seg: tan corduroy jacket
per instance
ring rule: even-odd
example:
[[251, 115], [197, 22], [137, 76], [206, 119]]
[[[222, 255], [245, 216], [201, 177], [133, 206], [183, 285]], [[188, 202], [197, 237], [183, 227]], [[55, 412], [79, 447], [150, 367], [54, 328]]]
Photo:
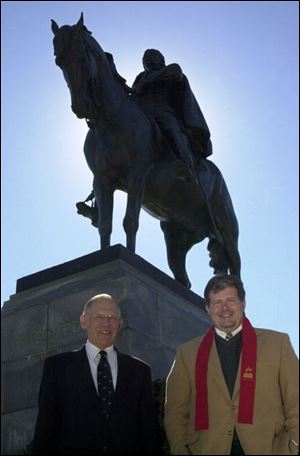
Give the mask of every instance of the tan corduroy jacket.
[[254, 328], [257, 336], [257, 360], [256, 383], [253, 424], [241, 424], [237, 422], [239, 400], [240, 376], [240, 364], [232, 397], [231, 399], [224, 378], [215, 343], [213, 342], [209, 359], [207, 379], [208, 392], [209, 430], [195, 431], [195, 366], [197, 353], [202, 337], [197, 338], [179, 347], [175, 360], [167, 380], [165, 412], [165, 427], [172, 454], [225, 455], [230, 453], [234, 426], [236, 429], [242, 446], [246, 455], [282, 455], [297, 454], [298, 450], [293, 442], [298, 442], [298, 360], [291, 345], [288, 335], [274, 331]]

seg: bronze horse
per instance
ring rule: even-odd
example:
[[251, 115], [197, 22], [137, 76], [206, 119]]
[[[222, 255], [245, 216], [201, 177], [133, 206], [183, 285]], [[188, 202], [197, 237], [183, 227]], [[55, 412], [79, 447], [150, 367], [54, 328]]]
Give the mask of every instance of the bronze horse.
[[108, 57], [85, 26], [82, 14], [80, 20], [73, 26], [65, 25], [60, 27], [52, 20], [52, 28], [56, 63], [62, 70], [71, 94], [72, 109], [79, 119], [88, 119], [90, 128], [87, 134], [84, 146], [85, 157], [94, 177], [93, 187], [98, 209], [98, 228], [100, 235], [102, 249], [110, 246], [110, 239], [112, 230], [113, 196], [115, 189], [127, 192], [127, 203], [123, 226], [126, 234], [127, 248], [134, 252], [141, 206], [151, 215], [159, 220], [165, 239], [169, 266], [177, 280], [187, 287], [191, 286], [186, 271], [185, 264], [186, 254], [193, 245], [207, 238], [210, 261], [215, 273], [229, 273], [240, 276], [240, 258], [238, 250], [238, 225], [231, 199], [224, 180], [218, 168], [208, 159], [198, 159], [196, 164], [198, 184], [183, 163], [174, 157], [158, 133], [156, 123], [139, 106], [125, 88], [124, 84], [113, 69]]

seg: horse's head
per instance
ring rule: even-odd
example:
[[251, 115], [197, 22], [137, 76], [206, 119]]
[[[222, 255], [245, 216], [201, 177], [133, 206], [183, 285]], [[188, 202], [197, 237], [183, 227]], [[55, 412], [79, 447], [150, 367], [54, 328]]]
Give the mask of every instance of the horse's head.
[[72, 111], [80, 118], [94, 119], [96, 116], [96, 104], [94, 90], [95, 80], [97, 72], [97, 65], [94, 54], [91, 50], [90, 41], [95, 48], [95, 43], [101, 49], [94, 39], [90, 36], [91, 32], [88, 31], [83, 22], [83, 15], [81, 12], [81, 16], [77, 24], [70, 26], [66, 25], [59, 27], [56, 22], [52, 19], [52, 30], [54, 34], [54, 53], [56, 57], [56, 63], [62, 70], [71, 94]]

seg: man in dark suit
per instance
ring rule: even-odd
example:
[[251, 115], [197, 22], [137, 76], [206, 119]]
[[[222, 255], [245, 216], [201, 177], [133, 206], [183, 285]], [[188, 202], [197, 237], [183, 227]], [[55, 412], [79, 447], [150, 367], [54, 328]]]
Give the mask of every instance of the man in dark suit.
[[151, 373], [150, 367], [140, 360], [119, 352], [113, 346], [122, 323], [119, 307], [110, 295], [102, 294], [95, 296], [88, 301], [80, 318], [81, 327], [87, 331], [87, 345], [76, 351], [60, 354], [46, 358], [40, 390], [39, 403], [39, 410], [33, 442], [33, 454], [121, 454], [157, 454], [155, 424], [153, 407]]

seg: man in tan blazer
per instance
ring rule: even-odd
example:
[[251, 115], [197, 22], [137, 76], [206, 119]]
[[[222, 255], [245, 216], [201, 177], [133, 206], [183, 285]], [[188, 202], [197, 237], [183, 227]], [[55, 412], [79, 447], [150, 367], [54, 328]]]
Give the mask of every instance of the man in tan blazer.
[[172, 454], [225, 455], [281, 455], [298, 454], [298, 361], [287, 334], [265, 329], [254, 329], [244, 314], [245, 304], [245, 293], [242, 282], [232, 275], [216, 275], [208, 282], [204, 294], [207, 311], [211, 317], [214, 325], [206, 335], [192, 340], [179, 347], [173, 366], [167, 379], [165, 413], [165, 427]]

